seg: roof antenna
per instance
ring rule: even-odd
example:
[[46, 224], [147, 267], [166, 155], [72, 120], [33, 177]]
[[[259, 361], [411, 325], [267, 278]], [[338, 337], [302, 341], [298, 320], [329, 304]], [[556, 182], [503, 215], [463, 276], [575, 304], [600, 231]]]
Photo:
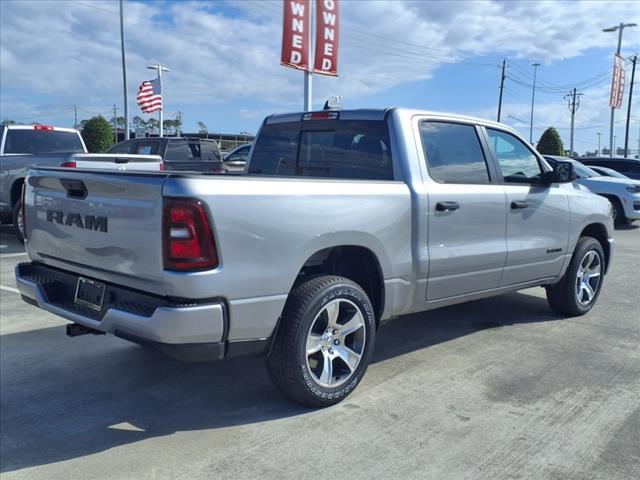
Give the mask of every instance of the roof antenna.
[[325, 103], [323, 109], [324, 110], [341, 110], [342, 108], [341, 101], [342, 97], [340, 96], [331, 96]]

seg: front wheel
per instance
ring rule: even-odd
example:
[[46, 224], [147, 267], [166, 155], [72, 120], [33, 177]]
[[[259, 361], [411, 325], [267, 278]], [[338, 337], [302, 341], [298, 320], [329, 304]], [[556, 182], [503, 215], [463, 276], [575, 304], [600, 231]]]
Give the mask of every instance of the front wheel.
[[349, 279], [337, 276], [320, 276], [302, 283], [292, 291], [286, 303], [279, 327], [267, 363], [271, 377], [278, 388], [289, 397], [302, 404], [313, 407], [325, 407], [338, 403], [353, 391], [364, 375], [372, 353], [375, 337], [375, 318], [370, 300], [361, 287]]
[[563, 277], [557, 284], [547, 287], [547, 298], [552, 309], [561, 314], [571, 316], [578, 316], [586, 314], [595, 304], [601, 291], [604, 279], [605, 265], [604, 251], [599, 241], [591, 237], [582, 237], [578, 242], [570, 263]]

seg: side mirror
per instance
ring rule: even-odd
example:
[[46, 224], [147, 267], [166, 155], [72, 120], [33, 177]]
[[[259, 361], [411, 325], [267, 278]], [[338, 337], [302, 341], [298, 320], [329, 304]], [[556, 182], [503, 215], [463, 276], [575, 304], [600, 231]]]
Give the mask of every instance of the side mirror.
[[552, 171], [543, 173], [542, 179], [544, 184], [561, 183], [569, 183], [574, 181], [577, 177], [572, 163], [563, 161], [557, 161], [554, 166]]

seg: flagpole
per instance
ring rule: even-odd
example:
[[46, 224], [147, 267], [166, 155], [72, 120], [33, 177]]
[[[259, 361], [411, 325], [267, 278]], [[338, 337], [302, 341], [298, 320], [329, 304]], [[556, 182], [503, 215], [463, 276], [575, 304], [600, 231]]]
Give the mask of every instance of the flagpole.
[[163, 137], [163, 120], [164, 100], [164, 96], [162, 88], [162, 69], [160, 65], [157, 65], [157, 69], [159, 85], [161, 94], [163, 95], [162, 102], [162, 107], [159, 111], [159, 137]]
[[160, 94], [162, 95], [162, 106], [159, 112], [159, 137], [163, 137], [163, 121], [164, 99], [164, 93], [162, 89], [162, 72], [170, 72], [170, 70], [162, 65], [158, 64], [147, 66], [148, 69], [156, 69], [157, 73], [158, 82], [160, 90]]

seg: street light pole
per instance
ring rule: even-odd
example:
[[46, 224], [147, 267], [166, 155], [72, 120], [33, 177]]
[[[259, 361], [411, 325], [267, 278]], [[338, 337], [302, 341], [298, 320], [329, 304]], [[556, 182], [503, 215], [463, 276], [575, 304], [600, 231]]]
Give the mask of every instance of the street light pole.
[[[160, 94], [163, 96], [162, 85], [162, 72], [170, 72], [170, 70], [162, 65], [158, 64], [153, 64], [155, 65], [147, 66], [148, 69], [156, 70], [158, 78], [159, 84]], [[164, 95], [162, 101], [162, 106], [159, 112], [159, 137], [163, 137], [163, 121], [164, 99]]]
[[[634, 23], [625, 24], [621, 22], [620, 24], [616, 26], [603, 29], [603, 32], [613, 32], [618, 31], [618, 42], [617, 46], [616, 55], [618, 56], [620, 55], [622, 39], [622, 35], [624, 28], [629, 27], [634, 27], [638, 25]], [[613, 143], [614, 131], [614, 127], [615, 107], [611, 107], [610, 124], [610, 145], [614, 144]], [[610, 157], [614, 157], [613, 148], [610, 151]]]
[[598, 150], [596, 156], [600, 156], [601, 152], [601, 137], [602, 133], [598, 132], [597, 134], [598, 138]]
[[124, 100], [125, 133], [124, 139], [127, 140], [130, 138], [129, 131], [129, 124], [128, 101], [127, 87], [126, 66], [125, 43], [124, 38], [123, 15], [123, 0], [120, 0], [120, 16], [121, 50], [122, 64], [123, 78]]
[[625, 158], [628, 158], [629, 148], [629, 129], [631, 110], [633, 93], [635, 74], [636, 65], [637, 59], [637, 53], [632, 59], [633, 66], [632, 67], [632, 72], [628, 100], [627, 116], [626, 121], [625, 132], [624, 155]]
[[534, 70], [533, 86], [532, 95], [531, 107], [530, 124], [530, 144], [533, 145], [532, 137], [533, 123], [534, 107], [535, 95], [536, 83], [537, 67], [541, 65], [539, 63], [535, 63], [531, 65], [534, 67]]

